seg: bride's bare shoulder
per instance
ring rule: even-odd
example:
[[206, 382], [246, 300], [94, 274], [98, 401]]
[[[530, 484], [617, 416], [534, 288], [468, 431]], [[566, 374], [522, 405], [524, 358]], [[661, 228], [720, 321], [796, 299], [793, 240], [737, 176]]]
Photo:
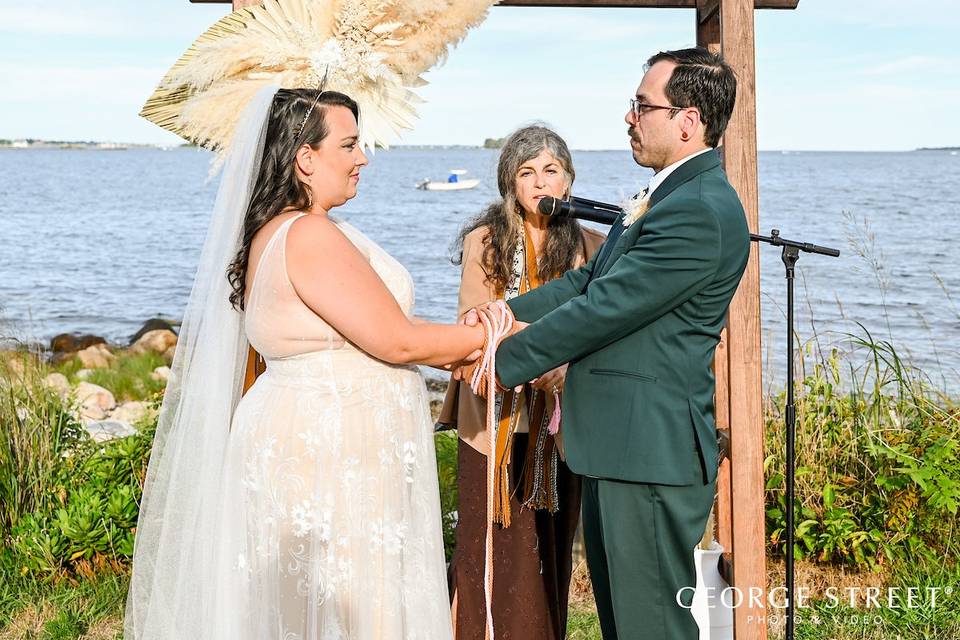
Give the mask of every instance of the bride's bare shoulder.
[[256, 232], [253, 237], [252, 243], [255, 249], [259, 245], [264, 245], [286, 221], [299, 214], [291, 211], [278, 214], [263, 224]]
[[272, 218], [262, 225], [256, 232], [251, 240], [250, 251], [250, 259], [249, 264], [253, 265], [257, 263], [260, 255], [266, 247], [270, 240], [281, 226], [288, 220], [296, 215], [296, 212], [280, 214]]
[[328, 216], [315, 214], [300, 215], [291, 225], [287, 234], [287, 245], [295, 250], [312, 246], [316, 247], [318, 243], [324, 244], [344, 237], [342, 233]]
[[288, 232], [286, 245], [288, 260], [297, 263], [339, 262], [344, 256], [357, 254], [357, 249], [335, 222], [325, 215], [308, 214], [300, 217], [291, 224]]

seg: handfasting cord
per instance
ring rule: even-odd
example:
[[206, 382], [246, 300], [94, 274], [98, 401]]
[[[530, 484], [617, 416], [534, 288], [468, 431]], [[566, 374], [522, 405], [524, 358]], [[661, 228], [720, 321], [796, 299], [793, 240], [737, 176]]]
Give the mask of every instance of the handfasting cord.
[[493, 592], [493, 522], [495, 482], [495, 467], [497, 432], [498, 421], [495, 412], [495, 396], [497, 389], [495, 361], [496, 351], [501, 340], [510, 335], [514, 321], [513, 315], [506, 303], [501, 299], [485, 308], [477, 310], [479, 320], [484, 330], [484, 343], [480, 360], [475, 368], [470, 382], [471, 388], [476, 394], [486, 397], [487, 406], [486, 418], [490, 449], [490, 454], [486, 464], [488, 469], [486, 535], [484, 576], [486, 615], [486, 640], [494, 640], [492, 604]]
[[554, 402], [554, 409], [548, 427], [548, 433], [555, 436], [559, 431], [561, 416], [561, 406], [559, 393], [554, 386], [552, 391]]

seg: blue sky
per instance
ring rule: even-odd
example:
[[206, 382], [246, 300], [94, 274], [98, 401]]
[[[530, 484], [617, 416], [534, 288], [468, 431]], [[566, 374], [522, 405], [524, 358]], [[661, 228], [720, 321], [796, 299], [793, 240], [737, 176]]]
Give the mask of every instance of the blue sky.
[[[960, 145], [960, 54], [954, 44], [960, 29], [960, 0], [801, 0], [798, 11], [757, 11], [758, 135], [760, 149], [833, 150], [901, 150], [924, 146]], [[642, 61], [652, 52], [694, 44], [693, 11], [681, 10], [503, 8], [494, 8], [485, 24], [471, 32], [443, 66], [428, 74], [420, 122], [398, 142], [413, 144], [479, 144], [535, 119], [550, 123], [577, 149], [626, 149], [623, 114], [642, 73]], [[199, 34], [229, 10], [229, 5], [190, 4], [187, 0], [0, 0], [0, 138], [86, 139], [175, 144], [178, 138], [137, 117], [138, 109], [162, 75]]]

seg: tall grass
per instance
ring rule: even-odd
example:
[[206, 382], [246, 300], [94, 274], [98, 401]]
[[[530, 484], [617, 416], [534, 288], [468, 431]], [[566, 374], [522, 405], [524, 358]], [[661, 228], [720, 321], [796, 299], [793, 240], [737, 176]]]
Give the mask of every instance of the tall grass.
[[130, 576], [122, 574], [103, 575], [77, 583], [63, 582], [53, 585], [20, 578], [0, 583], [0, 640], [33, 640], [39, 638], [46, 640], [113, 640], [122, 638], [122, 621]]
[[53, 489], [52, 479], [63, 458], [81, 436], [81, 426], [75, 422], [58, 394], [43, 384], [44, 370], [36, 353], [20, 350], [0, 359], [0, 541], [6, 542], [11, 531], [23, 514], [49, 507], [57, 497]]
[[[800, 640], [818, 640], [826, 638], [833, 640], [955, 640], [960, 637], [960, 599], [954, 589], [960, 581], [960, 564], [939, 562], [935, 559], [916, 557], [898, 561], [892, 566], [890, 587], [894, 589], [894, 607], [889, 606], [887, 589], [881, 590], [879, 601], [883, 606], [852, 608], [841, 600], [839, 604], [824, 600], [813, 603], [810, 609], [802, 611], [802, 621], [797, 626], [796, 637]], [[770, 630], [771, 640], [783, 637], [783, 625], [779, 624]], [[911, 603], [907, 601], [908, 589], [915, 589], [916, 599]], [[930, 596], [930, 588], [937, 589], [935, 601]], [[951, 554], [955, 557], [958, 549], [954, 546]]]

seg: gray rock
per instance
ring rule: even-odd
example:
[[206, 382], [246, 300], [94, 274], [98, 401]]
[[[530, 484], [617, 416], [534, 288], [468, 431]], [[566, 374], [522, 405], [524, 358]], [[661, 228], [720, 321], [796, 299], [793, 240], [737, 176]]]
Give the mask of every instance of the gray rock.
[[140, 401], [138, 402], [127, 402], [119, 405], [109, 416], [109, 421], [117, 421], [130, 424], [135, 424], [152, 412], [150, 407], [150, 403]]
[[74, 394], [79, 406], [79, 418], [84, 422], [103, 420], [107, 416], [109, 411], [113, 410], [117, 404], [113, 395], [110, 391], [100, 386], [87, 382], [82, 382], [74, 389]]
[[425, 376], [425, 384], [428, 391], [443, 396], [446, 392], [448, 384], [448, 379], [442, 379]]
[[47, 387], [55, 391], [63, 397], [69, 394], [71, 388], [68, 380], [65, 375], [58, 373], [51, 373], [43, 379], [43, 384]]
[[154, 370], [151, 374], [151, 379], [158, 381], [167, 381], [171, 373], [171, 368], [166, 366], [162, 366], [154, 369]]
[[131, 424], [123, 421], [110, 419], [112, 420], [91, 421], [85, 425], [85, 429], [94, 441], [99, 442], [104, 442], [119, 438], [126, 437], [139, 433]]

